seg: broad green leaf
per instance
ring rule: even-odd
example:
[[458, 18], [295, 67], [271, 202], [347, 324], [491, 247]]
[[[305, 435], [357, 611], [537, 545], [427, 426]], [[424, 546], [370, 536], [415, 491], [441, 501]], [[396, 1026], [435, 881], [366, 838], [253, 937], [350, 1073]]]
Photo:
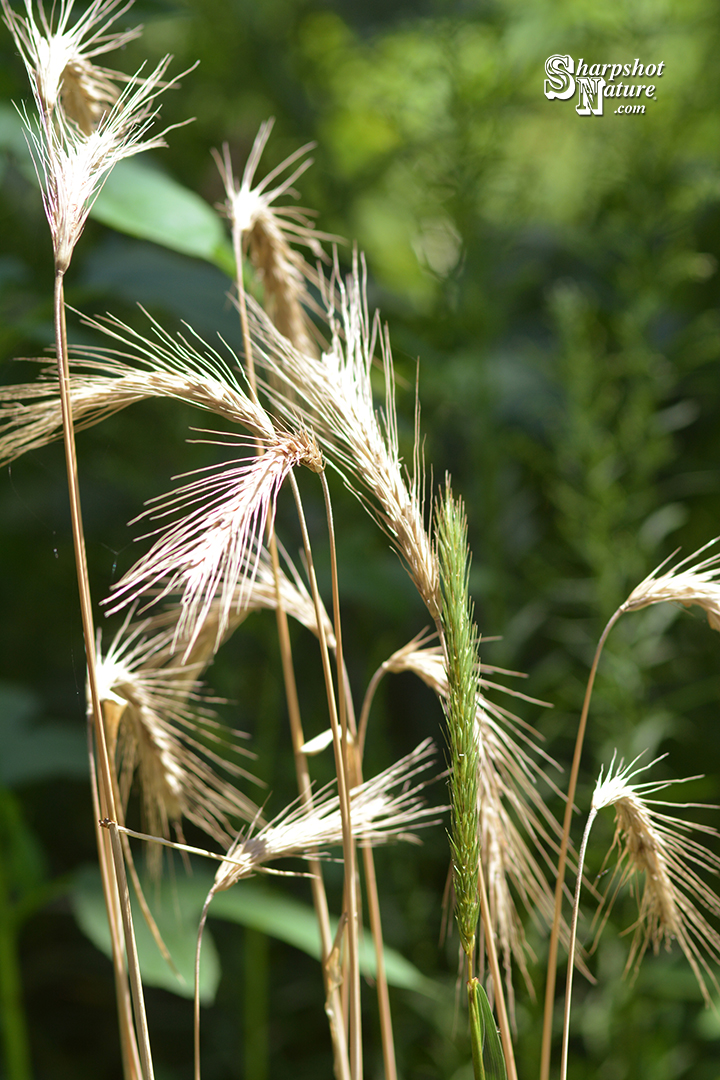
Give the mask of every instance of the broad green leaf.
[[117, 164], [108, 177], [91, 210], [93, 218], [122, 232], [213, 263], [232, 277], [234, 265], [231, 246], [219, 214], [199, 196], [159, 170], [139, 160], [127, 159]]
[[[253, 882], [242, 882], [231, 889], [216, 895], [209, 909], [210, 917], [227, 919], [266, 933], [295, 946], [316, 959], [320, 959], [320, 939], [314, 909], [296, 900], [281, 896]], [[417, 991], [430, 996], [437, 996], [440, 992], [437, 986], [395, 950], [386, 948], [384, 952], [387, 979], [389, 984]], [[376, 960], [370, 932], [365, 930], [360, 949], [360, 963], [362, 972], [370, 977], [376, 975]], [[332, 924], [332, 933], [336, 931], [336, 923]]]
[[[246, 881], [216, 895], [209, 908], [209, 917], [222, 919], [255, 929], [292, 945], [316, 959], [320, 959], [320, 941], [316, 918], [312, 907], [255, 883]], [[151, 907], [162, 935], [177, 967], [185, 977], [191, 995], [196, 932], [203, 904], [214, 880], [213, 875], [194, 867], [192, 877], [178, 879], [171, 888], [163, 887], [160, 904], [156, 903], [153, 886], [148, 886], [147, 895], [152, 898]], [[73, 893], [73, 906], [78, 923], [86, 934], [106, 955], [110, 955], [110, 942], [98, 873], [85, 870], [78, 877]], [[142, 919], [138, 909], [133, 905], [143, 978], [151, 985], [159, 985], [180, 994], [186, 993], [163, 960]], [[386, 976], [390, 984], [437, 997], [442, 991], [396, 951], [385, 948]], [[376, 975], [376, 963], [371, 937], [366, 930], [360, 949], [361, 970], [367, 977]], [[201, 989], [211, 984], [213, 994], [217, 979], [215, 966], [201, 973]], [[203, 944], [202, 963], [206, 964], [206, 942], [210, 941], [206, 928]], [[175, 891], [182, 918], [179, 925], [175, 911]], [[211, 943], [207, 953], [212, 955], [212, 965], [219, 963]]]
[[[166, 882], [159, 891], [151, 884], [147, 887], [146, 896], [163, 939], [182, 979], [173, 972], [161, 954], [145, 922], [136, 899], [132, 900], [133, 916], [141, 971], [144, 984], [169, 990], [183, 997], [192, 998], [194, 991], [194, 968], [197, 931], [202, 900], [197, 901], [201, 891], [193, 879], [180, 879], [171, 885]], [[107, 956], [111, 957], [111, 943], [99, 871], [93, 867], [84, 867], [77, 873], [71, 893], [73, 911], [79, 926], [90, 940]], [[203, 937], [200, 977], [200, 999], [203, 1004], [212, 1004], [220, 977], [220, 966], [217, 951], [207, 927]]]
[[18, 686], [2, 683], [0, 690], [0, 784], [11, 786], [62, 776], [86, 778], [88, 773], [87, 745], [84, 725], [75, 727], [52, 722], [37, 722], [36, 718], [40, 710], [40, 703], [30, 691]]

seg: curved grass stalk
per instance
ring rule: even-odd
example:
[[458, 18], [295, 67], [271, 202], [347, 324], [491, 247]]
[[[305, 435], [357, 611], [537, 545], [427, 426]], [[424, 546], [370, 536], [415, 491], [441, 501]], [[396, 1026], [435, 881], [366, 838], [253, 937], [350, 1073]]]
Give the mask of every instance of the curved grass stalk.
[[540, 1080], [549, 1079], [557, 960], [561, 921], [561, 913], [571, 821], [580, 762], [591, 698], [597, 669], [604, 645], [611, 630], [625, 609], [624, 605], [616, 610], [604, 629], [596, 649], [587, 684], [576, 739], [572, 766], [569, 780], [557, 872], [555, 895], [555, 908], [548, 953], [541, 1053]]

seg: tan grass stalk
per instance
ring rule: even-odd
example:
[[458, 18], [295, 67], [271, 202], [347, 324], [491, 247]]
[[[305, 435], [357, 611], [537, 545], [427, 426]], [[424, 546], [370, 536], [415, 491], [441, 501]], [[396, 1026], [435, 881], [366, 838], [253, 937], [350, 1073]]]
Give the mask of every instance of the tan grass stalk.
[[[256, 217], [273, 218], [270, 208], [271, 194], [262, 194], [265, 188], [277, 174], [277, 169], [251, 193], [252, 180], [271, 124], [263, 126], [267, 134], [261, 129], [245, 168], [242, 184], [238, 184], [233, 175], [228, 146], [224, 147], [224, 159], [218, 161], [227, 193], [226, 211], [231, 222], [233, 247], [235, 256], [237, 297], [243, 340], [246, 372], [252, 400], [258, 402], [253, 349], [249, 331], [243, 269], [244, 240], [253, 229]], [[267, 540], [271, 561], [278, 635], [298, 787], [303, 805], [309, 808], [313, 802], [307, 759], [301, 750], [304, 740], [292, 655], [287, 615], [283, 600], [277, 542], [272, 521], [267, 528]], [[334, 1070], [337, 1080], [350, 1080], [345, 1018], [336, 981], [330, 969], [332, 946], [328, 905], [319, 861], [311, 862], [313, 899], [321, 936], [323, 977], [326, 993], [326, 1009], [333, 1048]], [[300, 334], [304, 327], [303, 315], [294, 310], [295, 331]], [[286, 270], [292, 269], [294, 254], [288, 249], [284, 261]], [[199, 1032], [196, 1036], [196, 1069], [199, 1074]], [[262, 444], [257, 443], [258, 455], [263, 452]], [[278, 225], [274, 231], [282, 236], [282, 228]], [[200, 1021], [196, 1007], [196, 1025]], [[289, 185], [282, 185], [278, 195]]]
[[[116, 816], [114, 790], [105, 737], [97, 685], [92, 608], [81, 509], [74, 435], [67, 383], [68, 363], [62, 272], [56, 272], [54, 298], [54, 314], [65, 453], [73, 540], [86, 659], [96, 754], [98, 758], [100, 783], [98, 788], [100, 809], [105, 820], [108, 812]], [[153, 1080], [153, 1070], [143, 993], [133, 929], [121, 843], [116, 830], [110, 829], [113, 874], [106, 864], [101, 872], [106, 882], [115, 886], [121, 914], [127, 962], [127, 968], [116, 973], [116, 983], [122, 984], [127, 971], [132, 998], [138, 1049], [144, 1080]], [[117, 907], [111, 900], [108, 889], [105, 894], [108, 918], [112, 936], [117, 933]], [[108, 862], [107, 846], [102, 842], [97, 846], [101, 867]], [[133, 1064], [128, 1052], [123, 1059], [127, 1069]], [[121, 1008], [126, 1008], [123, 994]]]
[[137, 1040], [133, 1023], [132, 1003], [125, 957], [118, 889], [112, 854], [109, 850], [110, 842], [109, 833], [99, 825], [102, 819], [98, 789], [98, 781], [93, 750], [93, 736], [92, 717], [88, 715], [87, 730], [91, 796], [93, 804], [93, 818], [99, 857], [99, 865], [104, 896], [109, 923], [120, 1040], [124, 1077], [128, 1080], [143, 1080]]
[[318, 589], [310, 541], [297, 483], [291, 471], [289, 476], [302, 536], [308, 576], [316, 609], [316, 618], [330, 723], [333, 735], [333, 744], [343, 828], [343, 855], [345, 890], [345, 900], [348, 922], [347, 934], [350, 990], [350, 1068], [352, 1080], [360, 1080], [362, 1073], [361, 1014], [358, 944], [359, 925], [357, 887], [349, 794], [351, 778], [348, 774], [329, 655], [329, 649], [324, 632], [323, 614], [324, 610]]
[[[246, 370], [252, 398], [257, 402], [257, 387], [253, 349], [249, 331], [244, 281], [243, 258], [246, 245], [250, 244], [253, 257], [258, 253], [256, 235], [273, 236], [276, 244], [265, 244], [269, 252], [280, 251], [265, 300], [272, 305], [274, 290], [281, 302], [275, 305], [285, 330], [289, 330], [305, 340], [305, 318], [300, 306], [298, 286], [298, 274], [304, 263], [300, 256], [291, 250], [285, 240], [281, 221], [270, 209], [271, 201], [290, 187], [292, 177], [276, 191], [263, 194], [265, 188], [285, 167], [274, 171], [252, 192], [251, 183], [272, 123], [261, 128], [245, 168], [241, 185], [233, 178], [229, 147], [224, 146], [224, 160], [216, 157], [226, 189], [227, 199], [225, 209], [231, 222], [233, 249], [235, 254], [237, 299], [243, 337]], [[295, 679], [287, 615], [283, 601], [277, 543], [272, 521], [267, 530], [275, 590], [275, 610], [298, 785], [302, 802], [308, 808], [312, 807], [313, 799], [306, 756], [302, 751], [304, 739]], [[326, 1008], [333, 1047], [334, 1069], [337, 1080], [350, 1080], [345, 1016], [337, 982], [331, 970], [332, 945], [327, 900], [319, 862], [312, 860], [313, 897], [322, 943], [322, 966], [326, 997]], [[293, 483], [296, 500], [299, 505], [299, 493]], [[301, 166], [293, 175], [298, 176], [306, 166]], [[304, 153], [291, 155], [291, 162]], [[317, 240], [310, 241], [319, 250]]]
[[[96, 681], [93, 621], [81, 511], [70, 390], [63, 280], [93, 202], [114, 164], [149, 147], [162, 145], [162, 135], [147, 137], [157, 115], [156, 99], [170, 58], [164, 59], [147, 79], [136, 76], [87, 134], [58, 102], [65, 71], [81, 95], [90, 85], [87, 66], [83, 85], [83, 40], [87, 56], [118, 46], [124, 35], [107, 34], [114, 5], [96, 2], [69, 34], [65, 33], [73, 3], [60, 2], [58, 27], [54, 31], [41, 6], [42, 33], [34, 21], [31, 2], [26, 0], [27, 20], [22, 19], [3, 3], [5, 19], [26, 65], [38, 114], [33, 124], [25, 114], [29, 145], [40, 184], [45, 211], [52, 237], [55, 267], [54, 322], [61, 409], [73, 539], [94, 727], [95, 747], [99, 763], [99, 796], [101, 811], [115, 818], [114, 795]], [[144, 1079], [152, 1079], [152, 1062], [120, 840], [114, 827], [110, 829], [112, 854], [120, 897], [128, 965]], [[98, 846], [101, 863], [108, 856], [104, 843]], [[111, 926], [116, 915], [114, 905], [107, 906]], [[96, 81], [100, 96], [108, 90]]]

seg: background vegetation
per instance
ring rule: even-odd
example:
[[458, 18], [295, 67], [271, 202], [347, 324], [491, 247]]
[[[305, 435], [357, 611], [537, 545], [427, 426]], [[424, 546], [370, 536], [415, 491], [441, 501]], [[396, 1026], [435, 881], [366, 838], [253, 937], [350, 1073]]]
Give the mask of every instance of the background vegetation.
[[[640, 579], [680, 544], [686, 555], [718, 533], [720, 166], [718, 139], [720, 9], [710, 0], [613, 0], [609, 4], [344, 0], [139, 0], [133, 15], [147, 30], [119, 62], [129, 72], [171, 50], [178, 69], [202, 63], [164, 103], [165, 119], [197, 118], [171, 134], [155, 165], [214, 204], [223, 194], [209, 150], [228, 140], [237, 163], [244, 159], [262, 119], [278, 118], [264, 161], [268, 168], [307, 140], [317, 140], [316, 165], [300, 182], [302, 205], [318, 209], [320, 227], [357, 241], [368, 257], [371, 301], [390, 323], [408, 452], [417, 357], [427, 457], [437, 482], [448, 469], [468, 505], [476, 613], [482, 634], [502, 638], [483, 647], [483, 660], [530, 673], [526, 691], [554, 704], [551, 710], [519, 702], [520, 715], [541, 733], [552, 756], [567, 764], [591, 654], [606, 619]], [[0, 906], [10, 898], [22, 920], [22, 979], [36, 1078], [120, 1076], [110, 964], [82, 933], [72, 913], [78, 872], [95, 857], [83, 752], [83, 660], [61, 447], [56, 445], [27, 456], [0, 474]], [[707, 772], [687, 797], [720, 803], [717, 640], [700, 615], [663, 606], [621, 620], [606, 649], [592, 711], [580, 806], [615, 745], [625, 754], [669, 752], [665, 776]], [[577, 982], [570, 1071], [573, 1077], [717, 1080], [720, 1019], [705, 1010], [686, 963], [674, 954], [648, 958], [634, 987], [620, 981], [629, 943], [618, 934], [633, 921], [633, 902], [618, 905], [592, 966], [600, 983]], [[320, 975], [312, 959], [275, 939], [216, 918], [211, 926], [223, 963], [216, 1004], [204, 1020], [205, 1080], [330, 1076]], [[438, 999], [409, 990], [393, 990], [400, 1069], [407, 1078], [468, 1076], [469, 1049], [452, 1024], [457, 940], [439, 940], [448, 851], [440, 829], [421, 848], [379, 852], [378, 865], [388, 942], [447, 991]], [[96, 600], [132, 561], [130, 517], [177, 472], [202, 463], [204, 448], [183, 445], [192, 414], [152, 401], [80, 436], [81, 476], [90, 565]], [[9, 102], [28, 98], [24, 72], [3, 27], [0, 44], [0, 350], [3, 381], [20, 381], [30, 369], [10, 358], [40, 355], [51, 340], [52, 260], [44, 216]], [[237, 320], [225, 296], [230, 283], [217, 266], [121, 234], [91, 220], [66, 283], [68, 301], [82, 311], [134, 318], [138, 299], [169, 326], [185, 318], [199, 333], [238, 342]], [[388, 544], [348, 496], [338, 510], [342, 593], [351, 679], [358, 696], [379, 663], [426, 625], [422, 609]], [[228, 722], [252, 734], [256, 774], [269, 784], [275, 808], [292, 796], [292, 767], [272, 614], [254, 616], [221, 653], [209, 675]], [[666, 62], [645, 116], [578, 117], [571, 104], [542, 96], [545, 58], [557, 52], [601, 62]], [[440, 711], [431, 694], [406, 675], [383, 686], [371, 725], [367, 752], [377, 768], [440, 729]], [[149, 990], [149, 1014], [160, 1080], [190, 1075], [191, 1003], [163, 989]], [[518, 1057], [521, 1077], [536, 1076], [541, 1010], [518, 985]], [[322, 693], [313, 640], [296, 633], [310, 735], [321, 729]], [[541, 994], [544, 939], [529, 926]], [[381, 1075], [378, 1055], [369, 1052], [367, 1076]], [[282, 889], [307, 900], [303, 881]]]

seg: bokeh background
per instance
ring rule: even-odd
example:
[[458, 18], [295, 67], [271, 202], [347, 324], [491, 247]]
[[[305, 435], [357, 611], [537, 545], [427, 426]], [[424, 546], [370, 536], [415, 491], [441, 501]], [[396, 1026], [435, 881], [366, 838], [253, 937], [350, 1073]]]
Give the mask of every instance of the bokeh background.
[[[176, 71], [201, 63], [163, 103], [166, 122], [195, 121], [172, 132], [153, 165], [213, 205], [223, 194], [210, 150], [227, 141], [240, 168], [263, 119], [277, 118], [263, 170], [312, 139], [315, 164], [299, 183], [301, 205], [318, 210], [318, 227], [357, 242], [368, 259], [370, 301], [389, 323], [397, 371], [401, 440], [409, 461], [417, 361], [426, 459], [433, 490], [447, 471], [466, 502], [473, 552], [472, 588], [486, 661], [528, 674], [520, 688], [554, 707], [517, 702], [517, 712], [542, 736], [544, 749], [567, 768], [591, 656], [606, 620], [639, 580], [678, 547], [687, 555], [719, 534], [720, 259], [720, 10], [712, 0], [612, 0], [608, 3], [408, 0], [139, 0], [132, 14], [146, 33], [111, 62], [129, 72], [172, 51]], [[83, 660], [61, 447], [54, 444], [0, 471], [0, 976], [6, 1001], [21, 999], [25, 1015], [7, 1012], [8, 1030], [29, 1030], [33, 1077], [104, 1080], [120, 1076], [111, 968], [78, 919], [95, 855], [84, 749]], [[613, 754], [667, 754], [655, 776], [704, 775], [678, 797], [719, 803], [718, 638], [700, 613], [665, 605], [622, 620], [610, 638], [599, 676], [578, 798], [577, 841], [597, 771]], [[603, 1079], [717, 1080], [720, 1019], [707, 1009], [680, 950], [647, 957], [635, 982], [622, 979], [636, 907], [629, 896], [619, 900], [591, 967], [599, 982], [576, 981], [570, 1075]], [[222, 966], [215, 1002], [203, 1015], [205, 1080], [331, 1076], [319, 969], [305, 953], [251, 927], [217, 918], [210, 925]], [[455, 1020], [456, 940], [440, 936], [448, 851], [442, 827], [417, 847], [379, 852], [378, 873], [388, 942], [438, 985], [438, 996], [400, 987], [392, 990], [400, 1070], [406, 1079], [470, 1077], [464, 1022]], [[207, 462], [207, 448], [184, 443], [197, 416], [173, 403], [151, 401], [79, 436], [82, 493], [94, 595], [98, 602], [139, 551], [127, 523], [176, 473]], [[137, 301], [172, 330], [185, 318], [201, 335], [240, 345], [226, 277], [213, 261], [191, 258], [90, 220], [67, 279], [68, 302], [85, 313], [111, 312], [142, 326]], [[0, 35], [0, 363], [4, 383], [30, 378], [35, 368], [13, 358], [41, 356], [52, 340], [52, 260], [46, 223], [12, 105], [29, 97], [22, 67], [5, 27]], [[336, 481], [343, 605], [351, 681], [358, 700], [377, 665], [427, 624], [424, 611], [386, 539]], [[271, 809], [293, 796], [293, 772], [272, 614], [253, 616], [219, 655], [207, 678], [226, 722], [249, 733]], [[645, 115], [577, 117], [573, 104], [543, 97], [544, 60], [557, 52], [597, 62], [665, 63]], [[375, 705], [368, 742], [368, 770], [379, 769], [431, 733], [442, 746], [442, 715], [431, 694], [407, 675], [385, 680]], [[159, 1080], [191, 1076], [191, 1002], [151, 986], [147, 1001]], [[295, 635], [307, 731], [314, 735], [325, 725], [315, 644], [300, 630]], [[541, 1007], [517, 984], [517, 1052], [521, 1077], [537, 1075]], [[381, 1076], [378, 1037], [368, 989], [367, 1076]], [[611, 820], [599, 823], [589, 871], [597, 875], [614, 831]], [[530, 922], [534, 984], [541, 1000], [545, 939]], [[305, 484], [320, 566], [325, 566], [322, 520], [311, 484]], [[280, 500], [281, 533], [292, 553], [299, 547], [289, 507]], [[289, 880], [273, 890], [307, 904], [307, 883]], [[86, 341], [88, 332], [71, 318], [70, 339]], [[717, 824], [717, 812], [694, 810], [695, 818]], [[18, 947], [20, 995], [12, 989]]]

